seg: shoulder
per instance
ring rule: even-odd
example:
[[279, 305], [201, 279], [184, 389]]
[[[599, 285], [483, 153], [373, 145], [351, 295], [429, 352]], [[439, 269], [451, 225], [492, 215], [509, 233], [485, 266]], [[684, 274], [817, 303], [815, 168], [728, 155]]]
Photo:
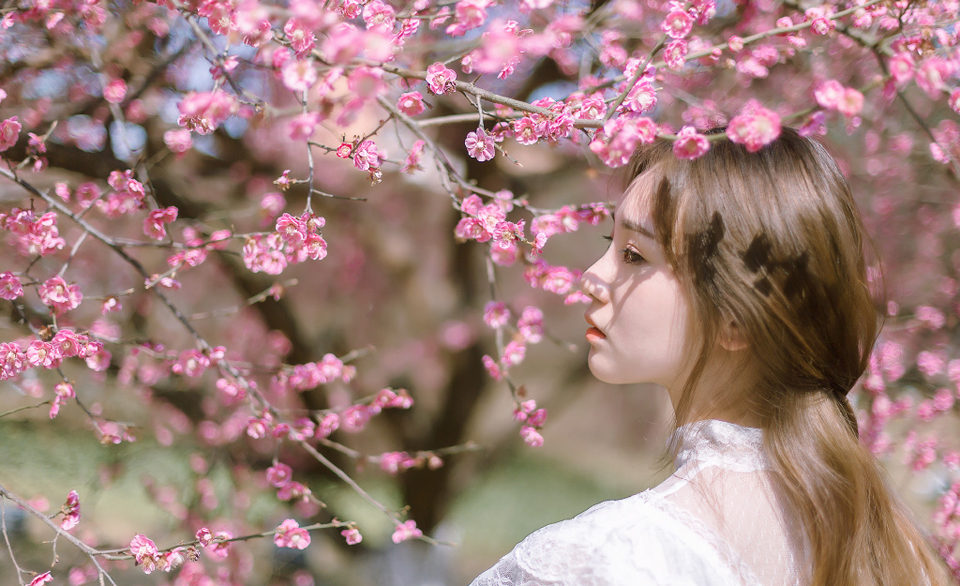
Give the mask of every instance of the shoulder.
[[642, 493], [626, 499], [601, 503], [575, 518], [544, 527], [529, 536], [474, 582], [474, 586], [518, 586], [532, 584], [540, 586], [632, 586], [637, 584], [664, 585], [727, 585], [737, 583], [712, 547], [669, 508], [659, 506], [657, 497], [651, 493]]

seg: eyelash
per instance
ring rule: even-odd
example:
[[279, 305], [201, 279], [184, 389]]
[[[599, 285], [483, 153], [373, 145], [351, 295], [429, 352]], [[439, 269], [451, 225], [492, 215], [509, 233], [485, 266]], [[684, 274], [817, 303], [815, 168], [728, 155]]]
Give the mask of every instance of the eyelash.
[[[645, 261], [645, 258], [637, 252], [628, 248], [623, 248], [617, 252], [619, 252], [624, 263], [629, 264], [639, 264]], [[612, 242], [613, 238], [612, 236], [603, 236], [605, 241]]]

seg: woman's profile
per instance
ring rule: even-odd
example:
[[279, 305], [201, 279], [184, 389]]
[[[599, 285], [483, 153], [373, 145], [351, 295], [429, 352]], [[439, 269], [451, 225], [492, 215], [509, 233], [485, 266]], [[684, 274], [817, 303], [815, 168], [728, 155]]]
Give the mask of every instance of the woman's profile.
[[611, 383], [654, 382], [666, 387], [674, 408], [676, 428], [670, 442], [676, 472], [659, 486], [622, 500], [600, 503], [579, 516], [536, 531], [473, 582], [474, 586], [795, 585], [946, 584], [946, 572], [868, 451], [859, 444], [856, 415], [846, 396], [867, 366], [880, 318], [865, 279], [864, 232], [851, 192], [833, 159], [820, 144], [786, 127], [778, 139], [754, 153], [727, 140], [716, 141], [706, 155], [694, 160], [678, 160], [666, 139], [640, 149], [632, 159], [629, 185], [617, 205], [609, 249], [582, 277], [581, 288], [592, 300], [587, 312], [590, 369], [598, 379]]

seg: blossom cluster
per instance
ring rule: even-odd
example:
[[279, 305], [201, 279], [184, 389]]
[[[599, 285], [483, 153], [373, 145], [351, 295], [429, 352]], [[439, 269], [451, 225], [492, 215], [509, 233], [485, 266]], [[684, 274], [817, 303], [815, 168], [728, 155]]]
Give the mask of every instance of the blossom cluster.
[[243, 259], [246, 267], [253, 272], [263, 272], [274, 275], [279, 274], [287, 267], [288, 263], [299, 263], [308, 260], [321, 260], [327, 256], [327, 244], [319, 231], [325, 224], [325, 219], [306, 212], [299, 217], [284, 213], [277, 219], [274, 232], [265, 235], [255, 234], [248, 237], [243, 248]]
[[63, 248], [67, 242], [59, 235], [57, 224], [58, 215], [54, 211], [47, 212], [38, 217], [32, 209], [28, 210], [14, 208], [8, 213], [0, 213], [0, 227], [11, 232], [16, 237], [15, 242], [18, 252], [24, 256], [32, 256], [36, 255], [45, 256], [53, 253]]
[[69, 328], [60, 328], [49, 340], [37, 339], [22, 342], [18, 341], [0, 343], [0, 380], [8, 380], [31, 368], [55, 369], [61, 365], [64, 359], [78, 357], [85, 360], [89, 368], [99, 371], [104, 370], [110, 363], [110, 354], [99, 340], [91, 339], [87, 334], [79, 334]]

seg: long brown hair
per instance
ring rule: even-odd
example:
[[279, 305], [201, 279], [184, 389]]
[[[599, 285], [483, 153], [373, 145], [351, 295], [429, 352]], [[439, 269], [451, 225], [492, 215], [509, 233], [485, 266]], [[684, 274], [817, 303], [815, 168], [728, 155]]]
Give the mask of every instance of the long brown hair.
[[[886, 483], [884, 473], [870, 453], [859, 443], [857, 419], [846, 395], [864, 371], [878, 331], [880, 317], [865, 279], [864, 230], [851, 192], [836, 163], [823, 146], [786, 127], [779, 138], [754, 154], [727, 140], [715, 141], [707, 154], [692, 161], [677, 160], [665, 139], [642, 148], [634, 155], [628, 176], [632, 179], [648, 170], [656, 175], [652, 210], [655, 233], [687, 295], [697, 347], [688, 349], [695, 359], [675, 409], [677, 427], [726, 407], [715, 402], [735, 400], [759, 419], [776, 488], [805, 531], [811, 585], [891, 585], [923, 583], [924, 574], [932, 585], [949, 583], [944, 569], [904, 507]], [[744, 354], [755, 377], [744, 397], [694, 397], [696, 386], [714, 353], [719, 333], [731, 323], [748, 346]]]

